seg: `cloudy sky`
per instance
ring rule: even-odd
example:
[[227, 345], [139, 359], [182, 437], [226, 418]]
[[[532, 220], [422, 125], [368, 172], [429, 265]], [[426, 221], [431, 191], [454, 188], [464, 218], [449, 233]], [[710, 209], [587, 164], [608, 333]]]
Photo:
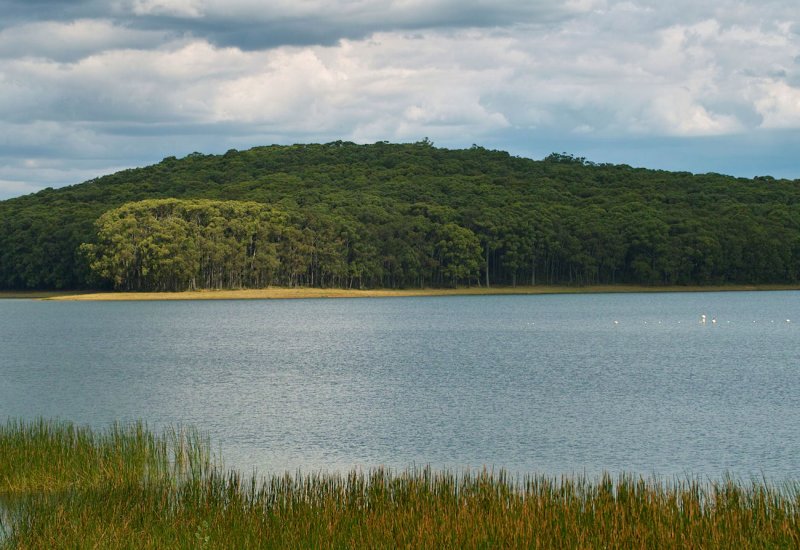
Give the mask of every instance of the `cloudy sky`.
[[261, 145], [342, 140], [409, 142], [428, 137], [438, 146], [461, 148], [476, 144], [538, 159], [552, 152], [568, 152], [597, 161], [687, 171], [800, 178], [800, 11], [795, 0], [627, 0], [0, 0], [0, 199], [79, 182], [107, 173], [197, 151], [215, 153]]

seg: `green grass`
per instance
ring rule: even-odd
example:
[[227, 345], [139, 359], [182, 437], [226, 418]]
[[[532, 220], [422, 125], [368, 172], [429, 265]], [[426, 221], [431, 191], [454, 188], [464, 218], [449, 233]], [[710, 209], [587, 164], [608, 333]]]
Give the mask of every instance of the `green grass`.
[[40, 421], [31, 423], [10, 422], [0, 430], [0, 497], [6, 509], [2, 548], [487, 548], [498, 547], [568, 548], [800, 548], [800, 486], [773, 487], [765, 481], [745, 483], [729, 479], [716, 482], [649, 480], [634, 476], [558, 479], [540, 476], [512, 479], [502, 472], [456, 473], [426, 469], [396, 472], [381, 469], [346, 474], [276, 475], [260, 479], [225, 470], [211, 460], [208, 442], [193, 431], [170, 431], [157, 436], [140, 424], [120, 426], [97, 432], [59, 422]]

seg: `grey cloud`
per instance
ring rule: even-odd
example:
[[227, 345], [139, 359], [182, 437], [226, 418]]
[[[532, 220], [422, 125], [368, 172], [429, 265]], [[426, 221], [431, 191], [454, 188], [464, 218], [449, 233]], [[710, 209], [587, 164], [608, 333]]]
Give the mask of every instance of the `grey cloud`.
[[244, 49], [261, 49], [281, 44], [302, 45], [318, 44], [331, 45], [342, 39], [360, 39], [378, 32], [397, 31], [410, 31], [433, 28], [446, 29], [504, 27], [522, 24], [551, 24], [567, 17], [570, 13], [554, 4], [544, 5], [540, 2], [500, 2], [493, 4], [474, 2], [430, 2], [417, 10], [371, 11], [341, 14], [334, 11], [325, 14], [294, 17], [282, 17], [251, 22], [221, 19], [215, 19], [197, 24], [189, 30], [222, 45], [240, 47]]
[[0, 21], [0, 28], [7, 28], [16, 25], [30, 22], [53, 21], [67, 21], [80, 18], [107, 17], [109, 10], [108, 3], [100, 0], [0, 0], [0, 11], [3, 15]]
[[[31, 22], [56, 21], [66, 22], [84, 18], [107, 19], [125, 28], [159, 32], [163, 36], [190, 35], [219, 45], [254, 50], [284, 45], [331, 45], [342, 39], [360, 39], [377, 32], [402, 31], [437, 28], [484, 28], [526, 25], [555, 25], [586, 12], [596, 19], [599, 26], [612, 25], [623, 27], [626, 33], [646, 37], [656, 31], [678, 23], [692, 23], [713, 18], [723, 24], [739, 24], [743, 19], [771, 24], [777, 21], [792, 21], [791, 16], [796, 7], [791, 0], [765, 0], [758, 2], [735, 0], [722, 0], [712, 3], [699, 3], [692, 0], [677, 0], [667, 3], [656, 0], [586, 2], [587, 8], [579, 9], [581, 2], [567, 3], [554, 0], [502, 0], [491, 2], [484, 0], [430, 0], [426, 2], [394, 2], [390, 0], [374, 0], [366, 2], [350, 2], [346, 0], [313, 3], [287, 2], [255, 2], [251, 0], [198, 0], [180, 3], [196, 7], [197, 14], [190, 16], [161, 9], [141, 9], [142, 0], [120, 0], [113, 2], [98, 0], [69, 1], [47, 0], [0, 0], [0, 12], [4, 13], [2, 28]], [[634, 19], [645, 24], [635, 27], [624, 23]], [[613, 12], [613, 18], [605, 19], [595, 15], [600, 14]], [[303, 9], [309, 4], [314, 9]]]
[[135, 2], [102, 2], [98, 0], [67, 2], [40, 0], [29, 2], [14, 0], [0, 0], [0, 12], [4, 12], [5, 28], [32, 22], [66, 22], [84, 18], [106, 19], [126, 28], [158, 32], [165, 36], [188, 35], [204, 39], [221, 46], [232, 46], [247, 50], [255, 50], [285, 45], [331, 45], [342, 39], [359, 39], [377, 32], [437, 28], [490, 27], [537, 23], [542, 24], [557, 22], [574, 13], [562, 3], [550, 0], [530, 1], [505, 0], [493, 2], [481, 1], [431, 0], [427, 2], [398, 3], [387, 0], [354, 3], [341, 0], [322, 3], [318, 10], [302, 10], [292, 7], [292, 3], [274, 5], [261, 3], [261, 9], [253, 9], [258, 3], [244, 2], [246, 9], [237, 9], [237, 2], [206, 1], [197, 3], [202, 15], [190, 17], [158, 10], [138, 11]]
[[224, 47], [235, 47], [250, 51], [286, 46], [331, 45], [342, 39], [350, 39], [363, 37], [375, 29], [351, 23], [345, 26], [336, 24], [317, 18], [281, 21], [226, 20], [205, 19], [191, 20], [158, 16], [153, 16], [128, 22], [137, 29], [159, 32], [168, 32], [207, 40], [211, 43]]
[[63, 24], [51, 22], [38, 22], [21, 25], [0, 30], [0, 58], [38, 57], [50, 59], [61, 62], [74, 62], [88, 56], [112, 49], [127, 48], [150, 49], [156, 44], [162, 43], [169, 38], [162, 33], [129, 29], [104, 20], [80, 19]]

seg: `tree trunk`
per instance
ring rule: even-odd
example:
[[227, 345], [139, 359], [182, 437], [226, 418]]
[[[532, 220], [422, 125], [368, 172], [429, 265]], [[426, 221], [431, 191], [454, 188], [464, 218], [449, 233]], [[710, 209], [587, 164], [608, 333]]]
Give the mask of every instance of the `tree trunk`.
[[490, 288], [489, 262], [489, 244], [487, 241], [486, 248], [485, 273], [485, 277], [486, 289]]

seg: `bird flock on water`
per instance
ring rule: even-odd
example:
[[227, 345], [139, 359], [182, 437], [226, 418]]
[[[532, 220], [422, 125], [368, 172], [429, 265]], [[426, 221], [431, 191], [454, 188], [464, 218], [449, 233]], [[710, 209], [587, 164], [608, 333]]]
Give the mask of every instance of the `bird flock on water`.
[[[699, 318], [699, 324], [704, 326], [708, 325], [715, 326], [719, 323], [716, 317], [711, 317], [710, 320], [706, 314], [701, 314]], [[620, 320], [614, 318], [613, 323], [616, 327], [620, 324]], [[791, 324], [792, 320], [788, 318], [784, 320], [785, 324]], [[774, 324], [776, 320], [770, 320], [770, 323]], [[661, 325], [663, 321], [658, 321], [657, 324]], [[726, 321], [726, 324], [730, 324], [732, 321]], [[757, 323], [757, 321], [753, 319], [752, 323]], [[644, 321], [644, 324], [648, 324], [648, 321]], [[678, 324], [681, 324], [681, 321], [678, 321]]]

